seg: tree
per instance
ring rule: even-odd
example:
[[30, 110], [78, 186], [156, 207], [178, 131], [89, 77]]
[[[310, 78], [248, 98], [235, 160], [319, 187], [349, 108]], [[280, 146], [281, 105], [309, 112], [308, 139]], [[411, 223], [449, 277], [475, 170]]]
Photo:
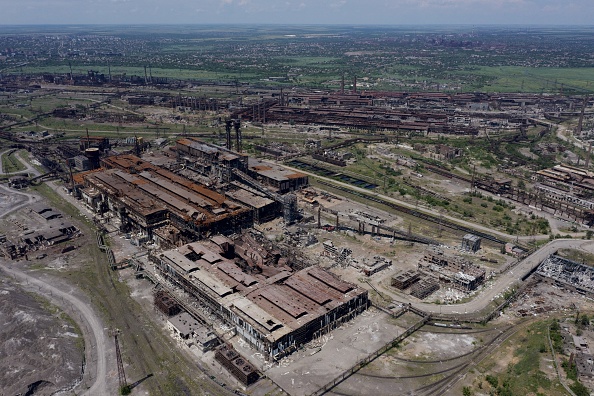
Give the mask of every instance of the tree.
[[471, 388], [467, 386], [464, 386], [462, 392], [463, 396], [471, 396], [472, 394]]

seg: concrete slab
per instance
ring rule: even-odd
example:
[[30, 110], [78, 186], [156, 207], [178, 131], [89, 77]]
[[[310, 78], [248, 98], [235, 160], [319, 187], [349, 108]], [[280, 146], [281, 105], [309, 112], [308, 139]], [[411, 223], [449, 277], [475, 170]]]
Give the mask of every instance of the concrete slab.
[[353, 320], [345, 324], [322, 337], [309, 343], [303, 348], [275, 363], [265, 361], [261, 354], [257, 353], [244, 342], [236, 337], [232, 340], [237, 350], [259, 368], [272, 380], [292, 396], [299, 396], [311, 394], [351, 367], [357, 362], [386, 344], [399, 334], [403, 332], [405, 328], [397, 325], [395, 320], [384, 313], [373, 308], [371, 308]]

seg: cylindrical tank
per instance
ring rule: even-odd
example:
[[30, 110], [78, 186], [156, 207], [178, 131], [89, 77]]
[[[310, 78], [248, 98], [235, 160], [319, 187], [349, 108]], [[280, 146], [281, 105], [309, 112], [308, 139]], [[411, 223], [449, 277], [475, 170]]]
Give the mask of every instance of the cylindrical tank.
[[85, 150], [85, 155], [89, 160], [91, 169], [95, 169], [99, 168], [100, 164], [100, 150], [97, 148], [89, 148]]

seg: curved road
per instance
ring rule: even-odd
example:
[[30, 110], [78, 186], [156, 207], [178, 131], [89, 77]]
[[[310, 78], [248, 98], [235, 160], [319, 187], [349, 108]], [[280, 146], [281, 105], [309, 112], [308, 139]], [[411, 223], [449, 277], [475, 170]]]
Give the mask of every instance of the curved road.
[[93, 381], [91, 387], [81, 394], [91, 396], [109, 394], [106, 382], [107, 375], [106, 338], [101, 320], [93, 311], [88, 304], [82, 301], [72, 294], [72, 289], [68, 292], [60, 289], [19, 269], [14, 268], [14, 266], [0, 261], [0, 269], [20, 281], [22, 287], [43, 296], [55, 305], [60, 307], [76, 321], [83, 333], [85, 344], [85, 370], [82, 384]]
[[0, 174], [6, 175], [8, 176], [12, 175], [28, 173], [30, 175], [38, 176], [40, 174], [38, 170], [33, 167], [28, 161], [23, 158], [18, 150], [14, 154], [16, 158], [26, 169], [20, 171], [9, 173], [4, 171], [2, 165], [1, 158], [8, 152], [13, 149], [9, 149], [4, 151], [0, 153]]
[[472, 301], [460, 304], [444, 305], [439, 305], [421, 302], [417, 300], [408, 299], [405, 295], [399, 294], [395, 300], [404, 303], [410, 303], [414, 307], [429, 313], [450, 315], [478, 313], [486, 308], [496, 296], [500, 295], [505, 289], [519, 281], [526, 275], [539, 265], [543, 260], [560, 249], [577, 249], [590, 253], [594, 253], [594, 241], [588, 240], [562, 239], [558, 239], [550, 242], [523, 260], [511, 269], [504, 273], [497, 276], [493, 282], [482, 290], [479, 294], [473, 297]]
[[[519, 281], [527, 274], [539, 265], [546, 257], [560, 249], [574, 248], [594, 253], [594, 241], [577, 239], [557, 239], [548, 243], [524, 259], [510, 270], [497, 276], [493, 282], [485, 288], [469, 302], [460, 304], [442, 305], [420, 302], [416, 299], [409, 299], [407, 295], [398, 294], [394, 301], [402, 303], [409, 303], [414, 307], [429, 313], [451, 315], [478, 313], [485, 309], [495, 297], [503, 293], [505, 289]], [[440, 215], [432, 210], [421, 209], [413, 205], [381, 194], [373, 193], [368, 190], [340, 182], [299, 169], [287, 167], [296, 171], [311, 175], [324, 180], [351, 188], [369, 194], [376, 195], [407, 207], [435, 215]], [[452, 221], [511, 240], [517, 237], [507, 234], [476, 224], [448, 216], [443, 216]], [[517, 238], [529, 240], [549, 238], [545, 236], [528, 236]], [[388, 292], [387, 294], [394, 295]]]
[[[107, 383], [107, 367], [106, 348], [107, 342], [102, 322], [92, 309], [90, 305], [82, 301], [73, 294], [74, 288], [66, 291], [69, 286], [61, 285], [63, 290], [50, 284], [45, 281], [14, 267], [11, 263], [0, 259], [0, 269], [20, 281], [23, 287], [41, 295], [68, 313], [79, 326], [83, 333], [85, 344], [85, 370], [83, 380], [79, 386], [86, 383], [93, 384], [82, 394], [90, 396], [109, 394]], [[0, 207], [0, 218], [5, 216], [39, 199], [37, 196], [16, 191], [0, 185], [0, 192], [10, 195], [21, 195], [27, 197], [27, 201], [12, 206]]]
[[23, 196], [27, 198], [27, 200], [23, 202], [18, 203], [15, 205], [11, 205], [7, 199], [8, 204], [0, 201], [0, 218], [10, 213], [28, 205], [40, 199], [35, 195], [19, 192], [4, 186], [0, 184], [0, 194], [4, 194], [8, 196]]

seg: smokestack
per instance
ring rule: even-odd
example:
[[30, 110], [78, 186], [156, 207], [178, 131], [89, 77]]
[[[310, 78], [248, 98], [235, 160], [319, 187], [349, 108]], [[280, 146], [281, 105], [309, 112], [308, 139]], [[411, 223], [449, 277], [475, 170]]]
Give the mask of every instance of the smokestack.
[[352, 91], [355, 95], [357, 92], [357, 78], [355, 75], [353, 78], [353, 89]]
[[242, 146], [241, 148], [242, 140], [240, 125], [240, 120], [238, 119], [234, 121], [234, 126], [236, 137], [236, 148], [237, 152], [241, 153], [242, 151]]
[[145, 64], [144, 68], [145, 80], [145, 85], [148, 85], [147, 67]]
[[592, 146], [592, 141], [590, 141], [588, 150], [585, 165], [585, 169], [588, 170], [589, 165], [591, 156]]
[[341, 85], [341, 94], [344, 95], [345, 80], [344, 73], [342, 74]]
[[232, 122], [231, 120], [227, 120], [225, 125], [226, 135], [226, 148], [230, 150], [232, 149], [231, 144], [232, 146], [231, 137], [231, 130]]
[[588, 96], [586, 96], [581, 110], [580, 115], [578, 122], [578, 126], [576, 134], [579, 139], [581, 136], [582, 131], [583, 127], [583, 121], [586, 105], [587, 107], [588, 99], [589, 99]]

